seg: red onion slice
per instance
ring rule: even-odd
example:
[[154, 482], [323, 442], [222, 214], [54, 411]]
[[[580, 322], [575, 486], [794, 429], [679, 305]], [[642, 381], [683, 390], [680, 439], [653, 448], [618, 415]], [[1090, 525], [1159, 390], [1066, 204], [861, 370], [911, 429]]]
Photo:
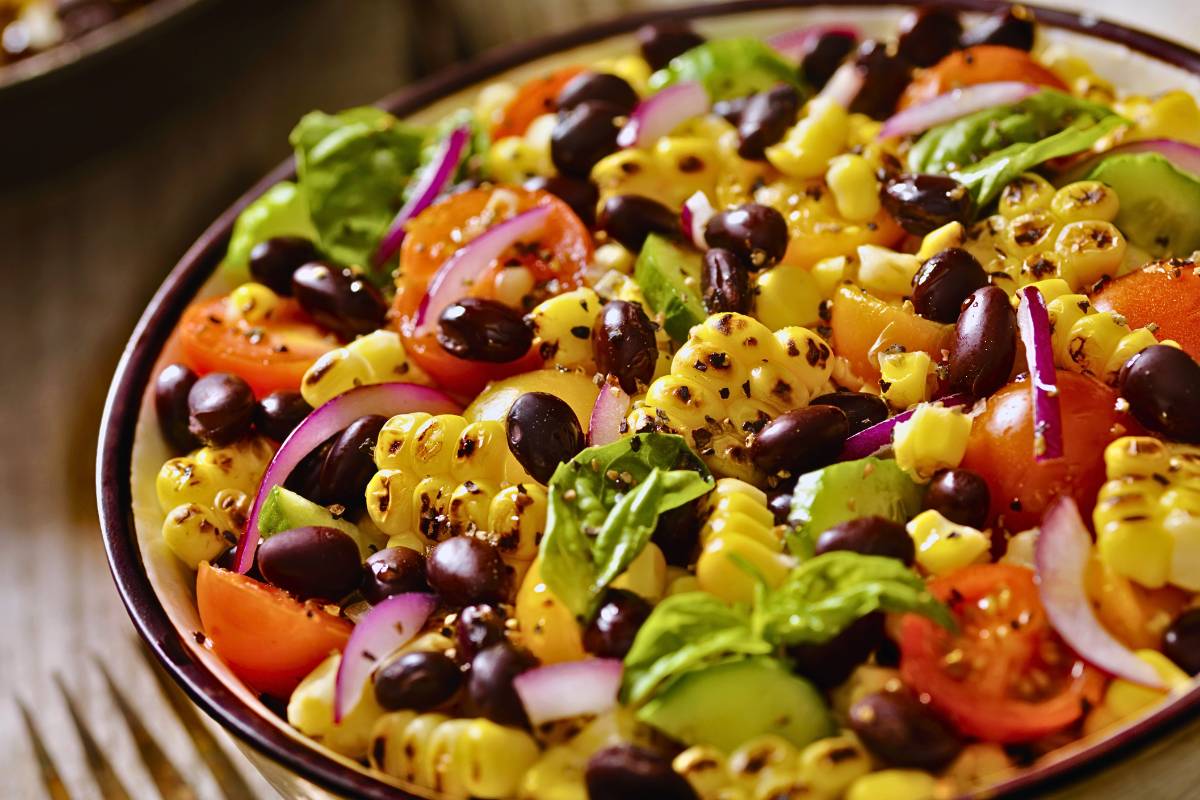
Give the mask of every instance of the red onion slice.
[[708, 249], [704, 234], [705, 226], [716, 212], [704, 191], [697, 191], [686, 200], [681, 211], [681, 226], [697, 247], [703, 251]]
[[617, 144], [623, 148], [648, 146], [661, 137], [670, 133], [683, 122], [709, 111], [710, 102], [707, 92], [698, 81], [685, 81], [665, 88], [639, 103], [632, 112], [628, 120], [618, 133]]
[[620, 438], [631, 404], [631, 399], [610, 376], [599, 392], [590, 416], [587, 436], [590, 445], [595, 446], [608, 444]]
[[452, 131], [441, 143], [438, 151], [429, 169], [425, 170], [409, 199], [397, 214], [379, 245], [373, 259], [375, 266], [381, 265], [398, 251], [405, 237], [407, 223], [435, 201], [448, 184], [457, 168], [470, 137], [470, 129], [465, 125]]
[[888, 119], [877, 137], [883, 139], [921, 132], [942, 124], [982, 110], [1015, 103], [1039, 91], [1041, 87], [1031, 84], [1014, 81], [998, 81], [954, 89], [899, 112]]
[[843, 64], [836, 70], [818, 96], [820, 98], [827, 98], [848, 109], [863, 85], [863, 74], [851, 61]]
[[549, 721], [601, 714], [615, 707], [622, 676], [622, 662], [617, 659], [589, 659], [553, 664], [525, 672], [513, 679], [514, 687], [532, 724], [537, 726]]
[[437, 605], [433, 595], [422, 593], [404, 593], [387, 598], [372, 608], [354, 628], [343, 653], [336, 676], [333, 711], [335, 724], [359, 700], [364, 685], [379, 662], [412, 639], [421, 629]]
[[1176, 167], [1200, 177], [1200, 147], [1182, 141], [1170, 139], [1148, 139], [1122, 144], [1102, 153], [1090, 156], [1067, 172], [1062, 179], [1066, 183], [1084, 179], [1098, 163], [1109, 156], [1125, 154], [1157, 153], [1165, 157]]
[[488, 267], [492, 262], [520, 240], [534, 236], [541, 231], [551, 211], [549, 206], [539, 205], [492, 227], [462, 247], [438, 269], [431, 280], [417, 312], [413, 335], [423, 334], [428, 323], [436, 321], [447, 307], [463, 297], [471, 285]]
[[1086, 591], [1085, 576], [1092, 549], [1091, 537], [1073, 500], [1065, 496], [1059, 498], [1045, 514], [1035, 548], [1035, 559], [1041, 600], [1051, 624], [1059, 634], [1084, 660], [1118, 677], [1153, 688], [1166, 688], [1163, 681], [1154, 668], [1117, 640], [1098, 620]]
[[1021, 338], [1024, 343], [1033, 395], [1034, 433], [1034, 456], [1036, 462], [1063, 457], [1063, 430], [1054, 359], [1051, 328], [1045, 301], [1039, 290], [1030, 285], [1018, 290], [1017, 320]]
[[267, 467], [247, 519], [246, 530], [239, 542], [235, 558], [235, 571], [244, 574], [252, 567], [255, 552], [261, 537], [258, 522], [262, 506], [271, 489], [282, 484], [305, 456], [360, 417], [375, 414], [389, 416], [416, 411], [425, 411], [432, 414], [456, 413], [462, 408], [443, 392], [429, 387], [407, 383], [384, 383], [359, 387], [337, 396], [315, 410], [298, 425], [282, 444]]
[[[867, 428], [847, 438], [837, 461], [857, 460], [872, 455], [885, 446], [891, 444], [894, 430], [897, 425], [908, 420], [915, 414], [915, 407]], [[972, 398], [965, 394], [956, 394], [941, 398], [936, 401], [946, 408], [958, 407], [972, 402]]]
[[786, 58], [799, 62], [818, 38], [827, 34], [842, 35], [857, 41], [861, 36], [861, 31], [853, 25], [841, 24], [819, 24], [772, 35], [765, 40], [768, 45]]

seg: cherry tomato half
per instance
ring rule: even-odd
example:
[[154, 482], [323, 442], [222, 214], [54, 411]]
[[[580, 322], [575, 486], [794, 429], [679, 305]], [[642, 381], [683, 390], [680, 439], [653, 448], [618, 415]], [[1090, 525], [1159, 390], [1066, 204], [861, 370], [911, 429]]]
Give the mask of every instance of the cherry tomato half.
[[899, 109], [923, 102], [954, 89], [978, 84], [1002, 81], [1018, 81], [1066, 91], [1068, 87], [1055, 73], [1040, 64], [1025, 51], [997, 45], [980, 45], [950, 53], [934, 66], [920, 72], [905, 90], [898, 104]]
[[1200, 359], [1200, 278], [1194, 264], [1172, 264], [1168, 262], [1158, 262], [1107, 283], [1093, 298], [1097, 310], [1115, 311], [1124, 316], [1132, 329], [1153, 323], [1158, 326], [1155, 334], [1159, 340], [1175, 340], [1191, 357]]
[[537, 77], [524, 83], [503, 110], [501, 118], [492, 127], [490, 132], [492, 141], [508, 136], [522, 136], [535, 118], [556, 111], [556, 99], [559, 93], [570, 80], [583, 71], [582, 66], [567, 66], [554, 71], [546, 75]]

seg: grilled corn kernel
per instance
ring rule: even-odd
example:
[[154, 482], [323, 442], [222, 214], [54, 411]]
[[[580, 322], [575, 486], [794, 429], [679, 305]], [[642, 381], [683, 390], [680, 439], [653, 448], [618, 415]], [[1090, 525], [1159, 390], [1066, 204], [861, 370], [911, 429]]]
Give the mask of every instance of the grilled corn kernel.
[[564, 745], [557, 745], [544, 751], [536, 762], [524, 776], [517, 796], [519, 800], [588, 800], [585, 776], [587, 759], [571, 747]]
[[987, 559], [991, 541], [985, 533], [971, 527], [952, 522], [935, 510], [931, 509], [922, 512], [907, 523], [907, 530], [915, 545], [917, 563], [928, 573], [940, 576], [965, 566]]
[[540, 304], [525, 318], [533, 330], [535, 337], [534, 344], [542, 357], [548, 364], [568, 368], [581, 368], [588, 372], [595, 372], [591, 338], [592, 328], [603, 304], [594, 291], [586, 287], [552, 297]]
[[966, 233], [965, 228], [961, 222], [952, 221], [932, 231], [924, 236], [916, 257], [922, 262], [942, 251], [949, 248], [961, 247], [965, 241]]
[[1002, 562], [1035, 569], [1035, 552], [1037, 537], [1040, 531], [1035, 528], [1015, 534], [1008, 540], [1005, 555], [1001, 558]]
[[799, 769], [818, 792], [831, 797], [840, 797], [855, 780], [870, 772], [872, 760], [854, 734], [844, 733], [839, 735], [821, 739], [806, 746], [799, 755]]
[[916, 409], [912, 417], [896, 425], [893, 442], [895, 458], [900, 467], [921, 480], [927, 480], [940, 469], [958, 467], [965, 453], [972, 422], [959, 408], [948, 408], [935, 404], [921, 404]]
[[1021, 257], [1046, 250], [1052, 246], [1061, 228], [1053, 213], [1048, 210], [1028, 212], [1011, 219], [1005, 230], [1003, 241], [1009, 254]]
[[904, 769], [886, 769], [864, 775], [853, 782], [847, 791], [845, 800], [934, 800], [937, 781], [930, 773], [918, 770]]
[[904, 410], [928, 399], [936, 379], [933, 361], [929, 354], [923, 351], [914, 351], [901, 353], [881, 353], [878, 358], [881, 376], [880, 383], [883, 398], [895, 409]]
[[1024, 173], [1003, 187], [998, 202], [999, 214], [1009, 219], [1025, 214], [1049, 209], [1056, 194], [1055, 188], [1046, 179], [1035, 173]]
[[598, 187], [602, 201], [619, 194], [636, 194], [652, 198], [672, 208], [679, 208], [687, 198], [699, 190], [714, 197], [718, 180], [728, 162], [719, 143], [713, 137], [714, 131], [697, 131], [690, 135], [675, 135], [660, 137], [651, 150], [626, 148], [603, 158], [592, 168], [591, 177]]
[[811, 327], [820, 324], [820, 308], [823, 297], [817, 282], [809, 271], [795, 265], [781, 264], [757, 274], [754, 314], [757, 319], [770, 328], [775, 329], [791, 326]]
[[240, 285], [231, 292], [230, 299], [230, 306], [241, 319], [252, 324], [257, 324], [269, 320], [280, 304], [280, 297], [267, 286], [256, 282], [248, 282]]
[[730, 754], [727, 764], [730, 771], [735, 777], [748, 777], [756, 779], [766, 770], [783, 771], [794, 771], [798, 760], [798, 754], [795, 747], [790, 742], [776, 735], [767, 734], [758, 736], [742, 744]]
[[782, 141], [767, 148], [765, 154], [769, 163], [787, 176], [804, 179], [821, 176], [826, 170], [829, 161], [844, 150], [849, 133], [849, 120], [845, 109], [830, 98], [817, 98], [809, 102], [802, 119], [786, 133]]
[[163, 523], [162, 533], [164, 541], [174, 554], [194, 571], [203, 561], [213, 561], [231, 546], [237, 543], [240, 529], [231, 529], [220, 524], [209, 509], [195, 503], [185, 503], [171, 510]]
[[1089, 286], [1105, 276], [1116, 275], [1122, 263], [1126, 246], [1125, 238], [1111, 223], [1097, 220], [1068, 223], [1058, 235], [1054, 246], [1056, 251], [1062, 258], [1063, 277], [1074, 286]]
[[397, 381], [427, 383], [428, 379], [421, 370], [409, 361], [399, 336], [395, 331], [378, 330], [321, 356], [306, 372], [301, 381], [301, 394], [312, 407], [317, 408], [334, 397], [358, 386]]
[[512, 83], [500, 81], [488, 84], [477, 94], [473, 110], [475, 118], [487, 127], [500, 120], [506, 107], [517, 94], [517, 86]]
[[838, 285], [850, 278], [849, 269], [850, 265], [846, 256], [836, 256], [823, 259], [814, 264], [811, 270], [811, 275], [816, 284], [821, 297], [827, 299], [832, 297]]
[[1102, 706], [1116, 719], [1128, 718], [1164, 699], [1170, 691], [1188, 685], [1190, 681], [1189, 676], [1159, 651], [1146, 649], [1136, 651], [1139, 658], [1151, 665], [1162, 681], [1168, 687], [1166, 691], [1143, 686], [1121, 678], [1116, 678], [1107, 686]]
[[672, 768], [687, 780], [701, 800], [716, 800], [727, 797], [726, 793], [733, 785], [734, 779], [728, 768], [728, 761], [725, 754], [715, 748], [707, 746], [691, 746], [680, 753], [673, 759]]
[[371, 683], [366, 683], [358, 700], [343, 716], [340, 722], [334, 723], [333, 702], [336, 676], [341, 656], [335, 652], [321, 662], [294, 690], [287, 704], [287, 722], [305, 735], [317, 740], [334, 751], [350, 758], [359, 759], [367, 755], [372, 729], [384, 712], [377, 702]]
[[875, 294], [896, 297], [904, 296], [911, 292], [913, 279], [921, 264], [920, 259], [914, 255], [895, 252], [887, 248], [875, 245], [860, 245], [857, 250], [859, 264], [858, 271], [858, 282], [862, 287]]
[[844, 154], [835, 157], [830, 161], [825, 177], [826, 182], [833, 195], [839, 215], [853, 222], [866, 222], [874, 218], [880, 210], [879, 187], [873, 166], [862, 155]]
[[1058, 190], [1051, 201], [1050, 209], [1062, 223], [1068, 223], [1089, 220], [1112, 222], [1119, 210], [1119, 201], [1116, 193], [1103, 183], [1088, 180], [1071, 183]]
[[518, 185], [530, 177], [552, 175], [556, 171], [550, 156], [550, 136], [556, 121], [555, 114], [545, 114], [533, 120], [523, 136], [510, 136], [499, 139], [488, 149], [485, 159], [487, 172], [498, 182]]
[[653, 603], [657, 603], [663, 597], [666, 587], [666, 573], [667, 567], [664, 555], [659, 547], [652, 543], [648, 543], [622, 574], [613, 581], [612, 586], [632, 592]]
[[169, 459], [163, 464], [156, 478], [156, 491], [161, 509], [165, 512], [173, 510], [178, 506], [191, 503], [209, 510], [226, 504], [219, 501], [230, 493], [249, 495], [255, 492], [274, 451], [273, 445], [264, 437], [251, 437], [224, 447], [203, 447], [186, 456]]
[[532, 481], [507, 487], [497, 493], [490, 503], [486, 529], [502, 553], [512, 559], [528, 561], [536, 557], [544, 532], [548, 507], [548, 499], [546, 489]]

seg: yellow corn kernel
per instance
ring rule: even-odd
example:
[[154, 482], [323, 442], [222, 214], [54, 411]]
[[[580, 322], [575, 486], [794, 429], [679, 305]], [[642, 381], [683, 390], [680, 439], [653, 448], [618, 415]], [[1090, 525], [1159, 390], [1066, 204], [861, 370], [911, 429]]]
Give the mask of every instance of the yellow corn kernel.
[[225, 484], [223, 476], [215, 467], [198, 463], [193, 457], [177, 457], [167, 460], [160, 469], [156, 479], [156, 489], [160, 508], [165, 511], [172, 509], [179, 505], [190, 503], [201, 505], [207, 505]]
[[763, 324], [772, 329], [794, 326], [808, 327], [820, 324], [820, 307], [824, 297], [816, 279], [808, 270], [795, 265], [780, 264], [772, 268], [759, 272], [756, 277], [756, 285], [754, 314]]
[[473, 109], [475, 118], [488, 127], [500, 120], [506, 107], [516, 95], [518, 90], [515, 84], [505, 81], [499, 81], [487, 85], [477, 94]]
[[1130, 718], [1144, 709], [1161, 701], [1166, 697], [1169, 691], [1188, 685], [1190, 681], [1189, 676], [1159, 651], [1143, 649], [1137, 651], [1137, 656], [1152, 666], [1160, 678], [1168, 687], [1167, 691], [1146, 687], [1121, 678], [1115, 678], [1107, 687], [1102, 706], [1118, 719]]
[[210, 509], [195, 503], [185, 503], [174, 508], [166, 515], [162, 530], [164, 542], [178, 558], [194, 570], [198, 568], [201, 562], [214, 560], [230, 547], [237, 543], [240, 531], [224, 527], [216, 520]]
[[1013, 763], [1000, 745], [988, 742], [976, 742], [965, 746], [956, 759], [945, 770], [942, 776], [953, 782], [957, 791], [963, 792], [982, 785], [994, 784], [1002, 777], [1014, 769]]
[[1045, 210], [1049, 208], [1056, 192], [1055, 188], [1046, 179], [1035, 173], [1024, 173], [1005, 186], [1000, 195], [998, 203], [998, 210], [1003, 217], [1011, 219], [1027, 213]]
[[821, 259], [811, 268], [811, 274], [822, 297], [827, 299], [832, 297], [838, 285], [850, 277], [848, 260], [845, 255]]
[[497, 482], [507, 477], [508, 459], [510, 455], [503, 423], [495, 420], [485, 420], [467, 424], [462, 429], [451, 455], [451, 474], [460, 481], [488, 479]]
[[1050, 209], [1062, 223], [1068, 223], [1089, 220], [1112, 222], [1119, 210], [1119, 200], [1115, 191], [1101, 182], [1088, 180], [1068, 184], [1056, 192], [1051, 202]]
[[1116, 275], [1123, 261], [1126, 245], [1124, 237], [1111, 223], [1098, 220], [1071, 223], [1062, 228], [1055, 241], [1054, 248], [1062, 258], [1063, 277], [1074, 287], [1084, 287], [1092, 285], [1103, 277]]
[[1012, 219], [1004, 232], [1002, 241], [1008, 254], [1021, 257], [1041, 252], [1052, 247], [1061, 227], [1050, 210], [1027, 212]]
[[424, 412], [413, 412], [390, 417], [378, 434], [374, 456], [375, 462], [378, 468], [416, 473], [417, 466], [413, 459], [413, 435], [433, 416]]
[[921, 480], [928, 480], [937, 470], [958, 467], [965, 453], [972, 422], [959, 408], [948, 408], [935, 404], [920, 404], [910, 419], [895, 425], [893, 442], [895, 458], [900, 467]]
[[488, 150], [485, 157], [487, 170], [498, 182], [518, 185], [530, 177], [553, 174], [555, 170], [550, 154], [549, 140], [556, 120], [555, 114], [545, 114], [533, 120], [523, 136], [511, 136], [498, 139]]
[[875, 245], [860, 245], [857, 250], [859, 263], [858, 274], [858, 281], [861, 286], [874, 294], [895, 297], [905, 296], [911, 292], [913, 279], [921, 265], [921, 261], [914, 255], [895, 252], [887, 248]]
[[622, 245], [616, 242], [608, 242], [596, 248], [593, 259], [597, 274], [603, 274], [611, 270], [627, 275], [632, 272], [636, 262], [635, 255]]
[[230, 299], [230, 305], [239, 318], [251, 324], [256, 324], [268, 321], [280, 305], [280, 298], [275, 292], [265, 285], [255, 282], [248, 282], [240, 285], [231, 292]]
[[457, 456], [459, 440], [467, 425], [466, 421], [462, 416], [451, 414], [443, 414], [434, 416], [427, 420], [413, 432], [411, 456], [418, 475], [445, 476], [450, 475]]
[[999, 560], [1003, 562], [1025, 567], [1031, 569], [1035, 569], [1035, 551], [1037, 538], [1040, 529], [1034, 528], [1015, 534], [1008, 540], [1005, 555]]
[[923, 262], [943, 250], [962, 246], [966, 238], [966, 230], [962, 223], [957, 221], [952, 221], [932, 231], [924, 236], [916, 257]]
[[545, 750], [524, 776], [517, 796], [518, 800], [588, 800], [585, 776], [587, 758], [568, 745], [556, 745]]
[[699, 537], [702, 544], [713, 536], [728, 533], [746, 536], [778, 552], [782, 551], [782, 543], [774, 528], [774, 517], [767, 505], [766, 493], [744, 481], [733, 478], [720, 478], [705, 500], [706, 520]]
[[482, 480], [467, 480], [454, 487], [445, 510], [451, 536], [467, 535], [474, 536], [478, 532], [487, 531], [490, 506], [498, 490], [496, 484]]
[[1071, 288], [1069, 284], [1061, 278], [1050, 278], [1042, 280], [1036, 281], [1028, 285], [1038, 290], [1047, 304], [1065, 295], [1071, 294]]
[[861, 155], [843, 154], [835, 157], [830, 161], [825, 177], [826, 182], [833, 195], [839, 215], [853, 222], [866, 222], [874, 218], [880, 211], [879, 188], [872, 165]]
[[935, 510], [931, 509], [922, 512], [907, 523], [907, 529], [916, 547], [916, 562], [928, 573], [940, 576], [965, 566], [987, 559], [991, 541], [986, 534], [972, 527], [951, 522]]
[[431, 542], [439, 542], [452, 534], [448, 513], [451, 496], [456, 488], [456, 484], [439, 473], [435, 473], [422, 478], [417, 484], [413, 492], [412, 506], [418, 532]]
[[496, 494], [490, 505], [487, 522], [487, 529], [497, 548], [508, 558], [527, 561], [536, 557], [539, 545], [545, 531], [548, 500], [545, 488], [531, 481], [504, 488]]
[[593, 325], [600, 312], [602, 304], [595, 292], [585, 287], [553, 297], [539, 304], [526, 318], [533, 329], [535, 337], [534, 343], [543, 359], [552, 364], [570, 369], [578, 367], [590, 372], [595, 371], [591, 338]]
[[845, 800], [934, 800], [937, 782], [934, 776], [927, 772], [909, 769], [885, 769], [862, 776], [853, 782], [847, 791]]
[[725, 793], [733, 787], [734, 779], [730, 772], [725, 754], [715, 748], [698, 745], [687, 748], [673, 759], [672, 766], [675, 771], [686, 779], [696, 792], [700, 800], [721, 800], [729, 796]]
[[1135, 96], [1114, 103], [1114, 110], [1135, 123], [1123, 138], [1127, 141], [1161, 138], [1169, 138], [1200, 146], [1200, 109], [1195, 98], [1187, 91], [1176, 89], [1165, 93], [1156, 100]]
[[385, 712], [377, 703], [370, 681], [366, 683], [359, 699], [343, 716], [341, 722], [335, 723], [333, 717], [333, 702], [336, 674], [342, 655], [334, 652], [318, 665], [294, 690], [287, 704], [287, 721], [296, 729], [342, 755], [359, 760], [367, 755], [373, 727]]
[[1149, 588], [1157, 588], [1166, 584], [1169, 576], [1172, 545], [1171, 537], [1155, 520], [1153, 510], [1162, 488], [1151, 478], [1127, 478], [1122, 480], [1107, 482], [1100, 490], [1094, 515], [1100, 557], [1119, 574], [1132, 579]]
[[647, 543], [641, 552], [629, 565], [624, 572], [613, 581], [612, 586], [632, 592], [653, 603], [657, 603], [663, 597], [666, 586], [666, 573], [667, 567], [664, 555], [659, 547], [652, 543]]
[[648, 82], [652, 71], [648, 63], [641, 56], [632, 54], [619, 57], [597, 61], [595, 67], [596, 71], [615, 75], [623, 79], [641, 96], [646, 96], [649, 92]]
[[499, 800], [513, 795], [525, 774], [537, 761], [540, 751], [532, 737], [520, 730], [501, 726], [489, 720], [480, 718], [469, 721], [463, 732], [460, 742], [464, 783], [468, 795], [486, 800]]
[[849, 119], [844, 108], [830, 98], [817, 98], [810, 101], [802, 119], [786, 133], [782, 141], [767, 148], [765, 154], [770, 164], [789, 177], [805, 179], [819, 177], [825, 172], [830, 159], [842, 152], [846, 145], [849, 132]]
[[365, 491], [367, 511], [372, 522], [390, 537], [405, 535], [416, 535], [415, 517], [413, 504], [414, 486], [409, 476], [413, 473], [391, 469], [381, 469], [372, 476]]
[[[722, 176], [726, 162], [719, 144], [713, 137], [714, 132], [695, 129], [689, 134], [681, 130], [672, 135], [659, 138], [651, 150], [626, 148], [603, 158], [592, 169], [591, 176], [600, 191], [601, 201], [618, 194], [636, 194], [649, 197], [673, 208], [679, 208], [687, 198], [699, 190], [714, 197], [718, 179]], [[728, 125], [722, 121], [722, 125], [728, 130]]]
[[512, 308], [524, 308], [535, 286], [536, 281], [534, 273], [527, 267], [520, 265], [511, 266], [507, 265], [497, 273], [493, 283], [493, 299]]
[[[1122, 317], [1113, 312], [1099, 312], [1083, 316], [1070, 330], [1070, 337], [1067, 344], [1067, 351], [1077, 371], [1106, 380], [1110, 377], [1107, 372], [1107, 367], [1114, 353], [1121, 342], [1130, 332]], [[1111, 377], [1116, 378], [1115, 372]]]
[[895, 409], [904, 410], [928, 399], [936, 379], [933, 361], [929, 354], [923, 351], [898, 353], [880, 353], [878, 359], [881, 376], [880, 383], [883, 398]]
[[332, 350], [320, 357], [306, 372], [301, 382], [300, 391], [307, 403], [315, 408], [342, 393], [358, 386], [397, 381], [428, 383], [428, 377], [408, 359], [399, 335], [395, 331], [379, 330], [360, 338], [342, 348]]
[[252, 495], [257, 491], [259, 483], [276, 449], [273, 443], [264, 436], [253, 436], [222, 447], [205, 446], [194, 452], [192, 456], [196, 463], [204, 467], [212, 467], [220, 477], [221, 484], [220, 488], [230, 488]]
[[789, 741], [777, 735], [767, 734], [758, 736], [745, 742], [731, 753], [727, 762], [729, 770], [735, 777], [758, 779], [764, 772], [773, 771], [793, 772], [799, 759], [796, 749]]
[[839, 735], [821, 739], [806, 746], [799, 755], [799, 767], [802, 775], [810, 781], [817, 792], [830, 797], [840, 797], [854, 781], [871, 771], [871, 759], [857, 738], [848, 731]]
[[[750, 603], [753, 599], [759, 574], [771, 589], [779, 586], [786, 578], [795, 563], [791, 558], [749, 537], [735, 534], [725, 534], [711, 537], [705, 544], [696, 565], [696, 576], [702, 590], [731, 603], [739, 602]], [[740, 562], [748, 564], [754, 572], [745, 570]]]

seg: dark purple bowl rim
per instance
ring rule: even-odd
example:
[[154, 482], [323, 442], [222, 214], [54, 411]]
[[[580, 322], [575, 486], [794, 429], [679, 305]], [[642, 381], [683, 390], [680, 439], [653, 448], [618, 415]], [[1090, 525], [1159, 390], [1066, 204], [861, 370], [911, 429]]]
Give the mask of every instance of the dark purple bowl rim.
[[[173, 678], [204, 711], [260, 753], [326, 790], [342, 795], [387, 800], [420, 799], [344, 765], [282, 732], [225, 687], [218, 676], [192, 657], [156, 595], [143, 568], [136, 540], [131, 497], [131, 467], [133, 444], [141, 404], [154, 365], [183, 310], [218, 265], [236, 217], [244, 207], [274, 183], [294, 175], [290, 158], [270, 173], [213, 222], [177, 264], [150, 301], [123, 352], [106, 401], [98, 444], [97, 489], [99, 516], [110, 567], [120, 595], [140, 635]], [[630, 31], [651, 20], [695, 19], [774, 9], [821, 7], [878, 7], [915, 5], [901, 0], [737, 0], [705, 6], [672, 8], [632, 14], [491, 51], [479, 59], [453, 67], [384, 98], [378, 105], [400, 116], [411, 114], [439, 99], [532, 60]], [[1113, 736], [1043, 766], [1026, 771], [985, 791], [987, 797], [1010, 797], [1064, 783], [1087, 764], [1099, 758], [1124, 753], [1153, 734], [1162, 734], [1179, 726], [1200, 703], [1200, 685]], [[1115, 42], [1200, 76], [1200, 53], [1156, 36], [1084, 14], [1030, 6], [1040, 23]], [[1009, 5], [999, 0], [944, 0], [938, 4], [963, 11], [991, 12]]]

